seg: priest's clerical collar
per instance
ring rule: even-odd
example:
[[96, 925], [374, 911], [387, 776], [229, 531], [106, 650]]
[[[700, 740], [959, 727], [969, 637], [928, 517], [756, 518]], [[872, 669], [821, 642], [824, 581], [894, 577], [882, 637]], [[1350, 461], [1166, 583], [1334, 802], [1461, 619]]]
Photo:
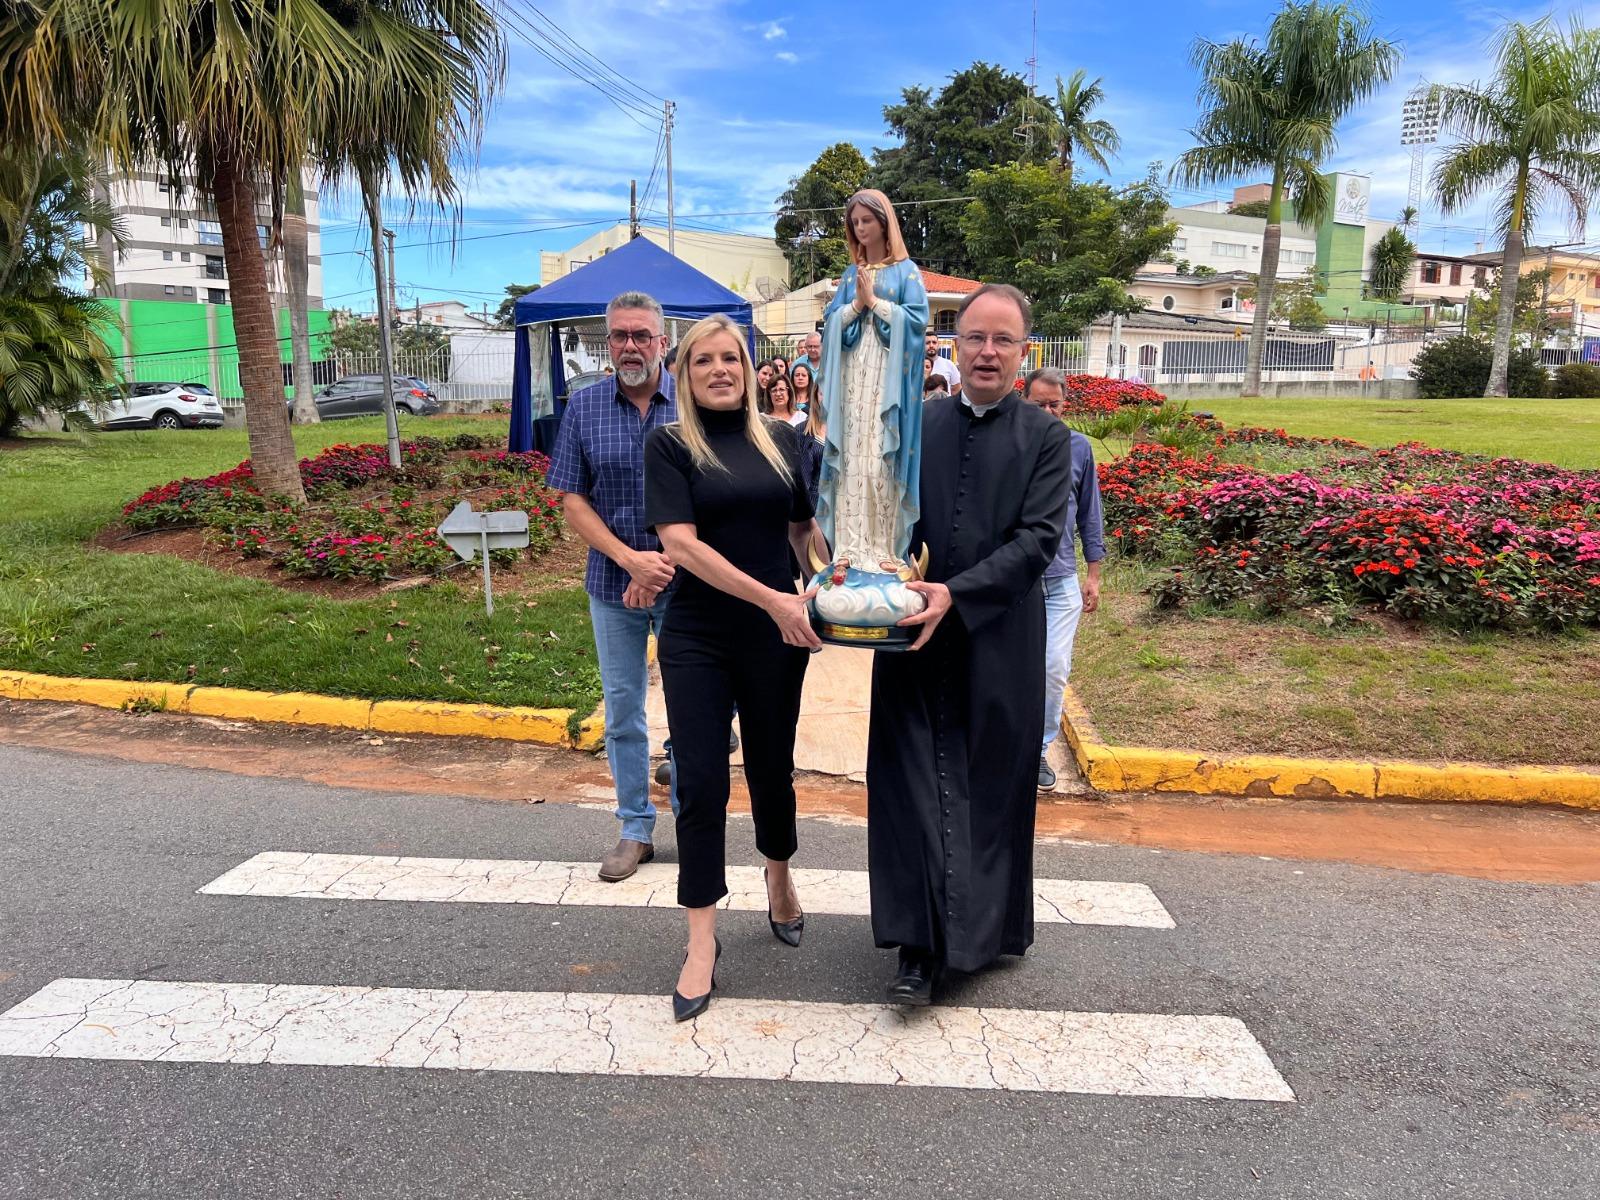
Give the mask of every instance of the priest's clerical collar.
[[981, 418], [1000, 406], [1007, 397], [1003, 396], [998, 400], [982, 405], [974, 404], [964, 391], [960, 395], [961, 402], [970, 410], [974, 417]]

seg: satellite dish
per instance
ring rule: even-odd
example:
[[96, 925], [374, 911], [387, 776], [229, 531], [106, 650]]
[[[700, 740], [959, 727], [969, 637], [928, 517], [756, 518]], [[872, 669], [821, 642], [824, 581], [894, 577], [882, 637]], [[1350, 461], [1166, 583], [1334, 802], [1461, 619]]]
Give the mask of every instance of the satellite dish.
[[789, 289], [784, 283], [771, 277], [761, 276], [756, 279], [754, 286], [756, 291], [763, 301], [774, 301], [787, 296]]

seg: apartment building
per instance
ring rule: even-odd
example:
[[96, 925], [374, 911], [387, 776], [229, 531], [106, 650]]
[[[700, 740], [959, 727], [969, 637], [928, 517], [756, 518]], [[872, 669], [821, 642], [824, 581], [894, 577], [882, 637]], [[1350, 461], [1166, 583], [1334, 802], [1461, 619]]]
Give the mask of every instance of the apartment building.
[[[176, 189], [169, 177], [152, 171], [114, 177], [110, 195], [123, 224], [127, 241], [120, 252], [114, 252], [108, 237], [100, 245], [110, 278], [96, 293], [118, 299], [226, 305], [231, 302], [220, 228], [213, 209], [190, 189]], [[306, 206], [309, 270], [309, 308], [321, 309], [323, 292], [318, 195], [308, 180], [306, 188]], [[280, 262], [269, 262], [269, 286], [281, 296], [286, 289]], [[259, 209], [259, 232], [265, 242], [271, 217], [270, 206]]]

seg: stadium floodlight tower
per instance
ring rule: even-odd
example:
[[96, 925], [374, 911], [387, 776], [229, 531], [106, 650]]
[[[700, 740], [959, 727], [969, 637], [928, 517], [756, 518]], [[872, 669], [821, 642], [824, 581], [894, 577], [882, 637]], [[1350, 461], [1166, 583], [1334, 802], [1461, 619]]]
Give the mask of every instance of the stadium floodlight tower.
[[1441, 126], [1440, 103], [1429, 84], [1419, 84], [1408, 95], [1403, 104], [1402, 115], [1401, 145], [1410, 147], [1411, 155], [1408, 207], [1420, 210], [1425, 172], [1425, 163], [1428, 146], [1437, 142]]

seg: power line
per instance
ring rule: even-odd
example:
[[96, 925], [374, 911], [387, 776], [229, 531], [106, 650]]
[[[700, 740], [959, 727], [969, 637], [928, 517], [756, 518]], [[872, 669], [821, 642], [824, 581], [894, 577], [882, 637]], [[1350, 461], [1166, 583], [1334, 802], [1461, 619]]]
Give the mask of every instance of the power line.
[[659, 104], [665, 102], [665, 98], [650, 91], [615, 70], [577, 41], [558, 24], [529, 0], [522, 0], [523, 6], [530, 10], [561, 39], [623, 88], [638, 97], [641, 103], [652, 110]]
[[597, 77], [580, 69], [560, 56], [567, 53], [557, 41], [522, 14], [510, 8], [501, 8], [501, 14], [520, 35], [524, 43], [554, 66], [600, 93], [616, 108], [641, 128], [649, 131], [653, 128], [640, 119], [640, 115], [660, 119], [647, 103], [622, 90], [603, 75]]

